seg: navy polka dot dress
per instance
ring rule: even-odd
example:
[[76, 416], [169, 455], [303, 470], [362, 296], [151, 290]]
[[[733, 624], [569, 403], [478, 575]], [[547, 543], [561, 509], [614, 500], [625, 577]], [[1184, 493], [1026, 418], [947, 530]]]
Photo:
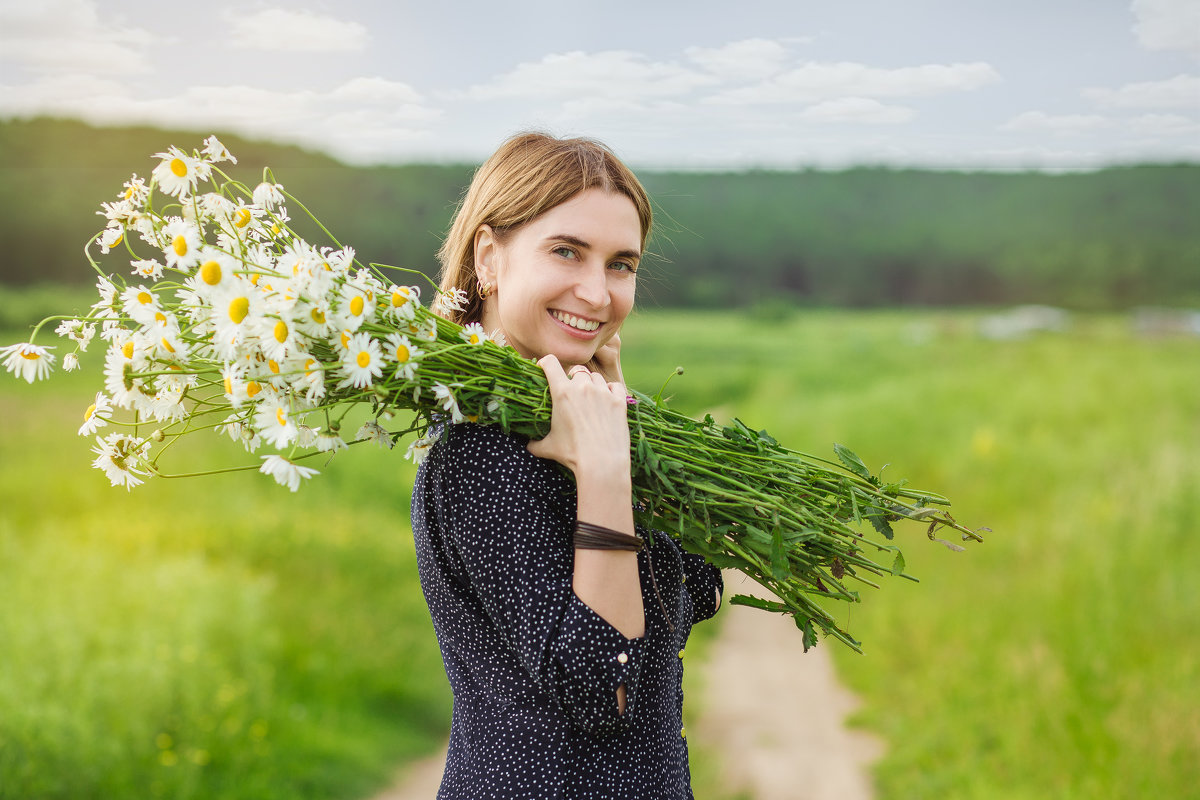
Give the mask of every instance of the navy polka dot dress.
[[[554, 462], [531, 456], [524, 437], [504, 434], [499, 428], [465, 423], [448, 426], [418, 471], [413, 495], [412, 518], [420, 576], [454, 696], [450, 744], [439, 800], [588, 798], [595, 800], [691, 798], [686, 736], [682, 720], [682, 676], [685, 644], [693, 623], [714, 615], [722, 585], [719, 571], [660, 533], [638, 557], [646, 619], [645, 636], [630, 641], [578, 599], [572, 590], [575, 487]], [[619, 713], [615, 689], [626, 686], [627, 710]]]

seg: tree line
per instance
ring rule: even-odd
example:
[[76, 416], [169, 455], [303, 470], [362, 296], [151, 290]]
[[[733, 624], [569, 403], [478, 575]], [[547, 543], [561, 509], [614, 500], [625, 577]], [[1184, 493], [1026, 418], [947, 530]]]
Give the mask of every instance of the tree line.
[[[650, 305], [712, 307], [769, 304], [841, 306], [1004, 304], [1034, 302], [1084, 309], [1200, 303], [1200, 164], [1126, 166], [1081, 173], [974, 173], [867, 167], [833, 171], [757, 171], [720, 173], [638, 172], [656, 204], [656, 228], [639, 282], [639, 301]], [[96, 128], [68, 119], [0, 120], [0, 285], [87, 284], [95, 278], [82, 253], [86, 243], [105, 223], [96, 213], [101, 201], [113, 199], [132, 171], [148, 178], [156, 160], [149, 156], [173, 143], [186, 150], [199, 146], [205, 134], [140, 127]], [[416, 269], [436, 276], [435, 252], [474, 169], [474, 164], [349, 167], [325, 155], [295, 147], [220, 136], [240, 162], [229, 168], [243, 183], [256, 184], [266, 167], [344, 243], [352, 245], [363, 260]], [[289, 209], [299, 229], [314, 242], [324, 239], [295, 206]]]

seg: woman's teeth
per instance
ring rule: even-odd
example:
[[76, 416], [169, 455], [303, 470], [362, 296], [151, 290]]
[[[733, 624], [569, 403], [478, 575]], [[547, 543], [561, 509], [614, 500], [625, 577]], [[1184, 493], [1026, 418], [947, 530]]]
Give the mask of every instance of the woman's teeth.
[[600, 322], [596, 321], [585, 320], [563, 312], [555, 311], [552, 313], [555, 318], [569, 326], [584, 331], [594, 331], [600, 326]]

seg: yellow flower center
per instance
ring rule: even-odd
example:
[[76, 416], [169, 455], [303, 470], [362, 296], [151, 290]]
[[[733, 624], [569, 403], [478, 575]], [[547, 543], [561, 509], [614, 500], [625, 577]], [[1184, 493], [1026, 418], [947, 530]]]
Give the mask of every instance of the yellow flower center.
[[97, 409], [96, 403], [95, 405], [94, 403], [89, 406], [85, 412], [84, 417], [85, 422], [89, 421], [95, 413]]
[[252, 219], [252, 215], [249, 209], [243, 208], [239, 208], [234, 216], [234, 223], [237, 228], [243, 228], [247, 226]]
[[174, 239], [172, 245], [173, 249], [177, 256], [182, 257], [186, 255], [188, 251], [188, 246], [186, 238], [184, 235], [177, 235]]
[[398, 308], [403, 306], [409, 301], [409, 290], [406, 288], [401, 288], [391, 293], [391, 302], [393, 306]]
[[481, 340], [478, 334], [472, 333], [469, 338], [469, 344], [479, 344]]
[[340, 338], [341, 344], [343, 348], [348, 348], [348, 344], [350, 337], [350, 331], [346, 330], [343, 330]]
[[396, 347], [395, 356], [395, 360], [399, 363], [406, 363], [410, 358], [410, 351], [408, 347], [402, 344]]
[[255, 381], [249, 381], [246, 386], [247, 394], [248, 397], [252, 398], [258, 394], [261, 390], [261, 385]]
[[170, 168], [173, 174], [174, 174], [178, 177], [184, 177], [187, 173], [187, 164], [181, 159], [177, 157], [170, 162]]
[[313, 308], [310, 313], [312, 320], [319, 325], [325, 324], [326, 318], [322, 310], [318, 308]]
[[175, 349], [164, 336], [161, 340], [162, 347], [171, 353], [176, 353]]
[[280, 371], [279, 363], [272, 359], [268, 361], [268, 367], [272, 373], [278, 375]]
[[356, 358], [356, 362], [360, 368], [365, 368], [369, 365], [371, 360], [370, 353], [366, 351], [360, 351]]
[[125, 358], [131, 359], [134, 353], [134, 343], [131, 341], [127, 341], [122, 347], [122, 352]]
[[118, 234], [114, 240], [108, 245], [111, 248], [115, 248], [122, 242], [123, 238], [123, 234]]
[[134, 190], [133, 187], [128, 187], [124, 193], [124, 199], [128, 200], [132, 198], [134, 194]]
[[281, 231], [280, 224], [276, 223], [272, 225], [270, 230], [273, 236], [278, 236]]
[[362, 296], [357, 295], [350, 301], [350, 311], [355, 316], [359, 316], [363, 313], [364, 307], [364, 300]]
[[166, 315], [160, 311], [155, 313], [155, 318], [156, 322], [165, 325], [167, 321]]
[[228, 314], [231, 321], [235, 324], [240, 324], [248, 314], [249, 308], [249, 302], [248, 297], [238, 297], [231, 301], [228, 308]]
[[224, 388], [225, 394], [230, 395], [234, 394], [233, 393], [232, 378], [228, 376], [224, 378]]
[[220, 281], [222, 277], [222, 271], [219, 263], [214, 260], [209, 260], [202, 265], [200, 269], [200, 275], [202, 280], [207, 284], [211, 286], [217, 285]]
[[286, 426], [288, 423], [286, 411], [283, 407], [278, 408], [276, 413], [277, 421], [280, 426]]
[[138, 293], [136, 300], [141, 304], [147, 304], [151, 303], [153, 299], [151, 293], [144, 291]]
[[306, 359], [305, 366], [305, 371], [306, 375], [310, 375], [313, 373], [316, 363], [315, 359]]
[[288, 327], [284, 321], [280, 320], [275, 325], [273, 331], [274, 338], [277, 342], [282, 343], [286, 341], [289, 333]]

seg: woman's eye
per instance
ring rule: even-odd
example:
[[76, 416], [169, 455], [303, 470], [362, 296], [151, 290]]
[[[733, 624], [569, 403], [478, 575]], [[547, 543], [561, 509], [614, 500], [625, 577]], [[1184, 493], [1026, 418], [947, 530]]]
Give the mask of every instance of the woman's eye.
[[622, 261], [610, 263], [610, 269], [635, 273], [636, 269], [632, 264]]
[[565, 246], [556, 248], [551, 252], [564, 258], [571, 259], [575, 258], [575, 250]]

